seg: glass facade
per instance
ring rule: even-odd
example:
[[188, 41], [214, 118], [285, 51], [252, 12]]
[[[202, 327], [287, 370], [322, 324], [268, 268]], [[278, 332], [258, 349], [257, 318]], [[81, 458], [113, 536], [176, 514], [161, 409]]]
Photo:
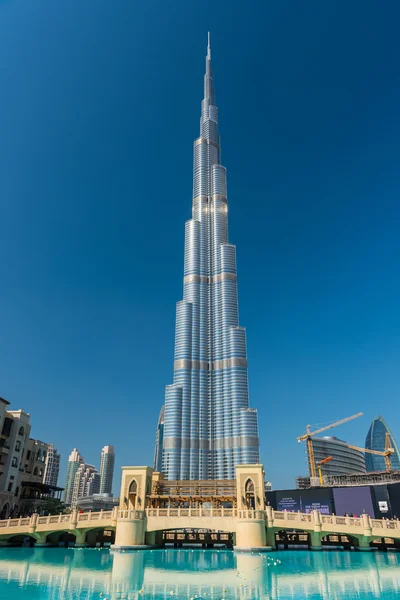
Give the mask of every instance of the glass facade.
[[[365, 448], [372, 450], [385, 451], [385, 445], [386, 433], [390, 435], [391, 445], [395, 451], [391, 458], [392, 470], [400, 470], [400, 460], [399, 449], [395, 440], [389, 428], [383, 418], [380, 415], [378, 418], [374, 419], [371, 425], [366, 438]], [[386, 469], [384, 457], [366, 453], [365, 458], [367, 472], [385, 471]]]
[[160, 413], [157, 427], [154, 461], [153, 467], [155, 472], [162, 472], [162, 452], [163, 442], [164, 420], [164, 406], [163, 406]]
[[[57, 486], [58, 482], [58, 478], [60, 465], [60, 455], [55, 448], [53, 444], [49, 444], [46, 457], [45, 458], [44, 483], [51, 486]], [[49, 493], [52, 495], [55, 493], [53, 491]]]
[[102, 448], [100, 463], [100, 493], [104, 494], [112, 492], [112, 486], [114, 470], [115, 459], [115, 455], [114, 448], [111, 444]]
[[235, 464], [259, 463], [259, 444], [257, 412], [249, 407], [246, 338], [245, 328], [239, 326], [236, 263], [236, 247], [228, 242], [228, 206], [225, 168], [220, 163], [220, 138], [211, 64], [210, 42], [207, 51], [203, 101], [201, 106], [200, 135], [194, 142], [194, 160], [192, 218], [185, 224], [184, 279], [183, 300], [177, 303], [174, 366], [174, 382], [166, 387], [164, 410], [162, 469], [168, 479], [232, 479], [235, 475]]
[[325, 463], [322, 467], [323, 476], [338, 476], [342, 475], [366, 472], [365, 461], [363, 452], [349, 447], [346, 442], [332, 436], [328, 436], [320, 438], [313, 438], [313, 445], [315, 460], [316, 463], [332, 455], [332, 461]]
[[69, 457], [67, 469], [66, 482], [65, 486], [64, 499], [65, 504], [71, 505], [72, 499], [75, 476], [80, 466], [84, 461], [82, 457], [76, 448], [74, 448]]

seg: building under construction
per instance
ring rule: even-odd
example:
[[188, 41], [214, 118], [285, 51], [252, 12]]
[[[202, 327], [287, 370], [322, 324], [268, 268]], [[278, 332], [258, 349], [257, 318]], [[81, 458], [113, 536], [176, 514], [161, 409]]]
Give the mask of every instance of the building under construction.
[[389, 484], [400, 483], [400, 471], [393, 471], [389, 472], [385, 471], [370, 473], [354, 473], [339, 475], [324, 475], [322, 478], [322, 485], [319, 477], [299, 476], [296, 479], [296, 485], [297, 489], [301, 489], [335, 487], [347, 487], [371, 485], [385, 485]]
[[[296, 482], [298, 489], [303, 489], [319, 487], [330, 487], [363, 486], [361, 485], [395, 483], [400, 480], [400, 473], [397, 469], [399, 451], [396, 443], [386, 424], [373, 441], [364, 448], [344, 442], [335, 437], [330, 436], [319, 438], [315, 436], [330, 429], [362, 416], [362, 412], [329, 424], [312, 431], [309, 424], [306, 428], [306, 433], [297, 438], [298, 442], [305, 442], [310, 477], [298, 477]], [[377, 470], [369, 474], [366, 473], [365, 457], [372, 457], [381, 461], [382, 467], [386, 467], [385, 471]]]

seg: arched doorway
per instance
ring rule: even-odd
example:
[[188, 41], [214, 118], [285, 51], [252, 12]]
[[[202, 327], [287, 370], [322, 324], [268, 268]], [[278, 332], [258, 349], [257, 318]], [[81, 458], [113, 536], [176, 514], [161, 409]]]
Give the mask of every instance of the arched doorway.
[[255, 507], [255, 496], [254, 483], [250, 478], [246, 481], [245, 488], [245, 502], [248, 509], [254, 509]]
[[129, 487], [128, 496], [128, 508], [130, 509], [134, 509], [136, 508], [137, 498], [137, 484], [136, 480], [132, 480], [132, 481]]
[[7, 518], [8, 517], [9, 509], [9, 504], [7, 503], [5, 503], [0, 513], [0, 520], [3, 520]]

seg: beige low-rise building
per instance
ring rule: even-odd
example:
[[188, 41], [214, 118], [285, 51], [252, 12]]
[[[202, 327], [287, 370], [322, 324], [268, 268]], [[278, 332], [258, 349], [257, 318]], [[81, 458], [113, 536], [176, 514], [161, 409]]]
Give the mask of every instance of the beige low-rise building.
[[45, 471], [49, 445], [43, 442], [30, 438], [31, 426], [29, 414], [22, 410], [9, 410], [9, 402], [3, 398], [0, 398], [0, 519], [13, 515], [26, 514], [32, 512], [37, 508], [38, 502], [43, 494], [49, 494], [50, 487], [60, 490], [54, 486], [49, 486], [44, 483]]

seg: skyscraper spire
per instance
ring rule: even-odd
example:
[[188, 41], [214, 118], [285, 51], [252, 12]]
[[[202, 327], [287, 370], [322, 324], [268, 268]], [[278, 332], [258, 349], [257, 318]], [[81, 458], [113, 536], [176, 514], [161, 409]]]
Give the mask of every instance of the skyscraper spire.
[[210, 34], [208, 34], [204, 95], [201, 108], [200, 135], [194, 142], [194, 163], [192, 217], [185, 226], [184, 285], [183, 300], [177, 303], [174, 366], [174, 383], [166, 387], [164, 414], [162, 469], [168, 479], [232, 479], [235, 475], [235, 465], [259, 462], [259, 447], [257, 411], [249, 408], [247, 368], [246, 330], [238, 325], [238, 312], [236, 262], [236, 248], [228, 242], [228, 206], [225, 169], [220, 163], [220, 138], [211, 64]]
[[206, 69], [204, 81], [204, 100], [208, 99], [211, 104], [215, 104], [215, 99], [212, 76], [211, 58], [210, 33], [208, 33], [208, 42], [206, 60]]

